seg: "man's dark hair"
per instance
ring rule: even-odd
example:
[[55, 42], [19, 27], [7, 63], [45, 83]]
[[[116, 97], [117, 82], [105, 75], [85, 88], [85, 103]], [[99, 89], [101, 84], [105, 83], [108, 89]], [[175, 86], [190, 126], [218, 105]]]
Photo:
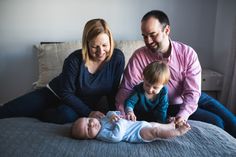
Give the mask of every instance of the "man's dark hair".
[[153, 17], [159, 20], [159, 22], [163, 25], [163, 29], [166, 25], [170, 25], [170, 23], [168, 17], [163, 11], [157, 10], [153, 10], [151, 11], [150, 11], [144, 15], [141, 21], [142, 21], [142, 22], [147, 20], [152, 17]]

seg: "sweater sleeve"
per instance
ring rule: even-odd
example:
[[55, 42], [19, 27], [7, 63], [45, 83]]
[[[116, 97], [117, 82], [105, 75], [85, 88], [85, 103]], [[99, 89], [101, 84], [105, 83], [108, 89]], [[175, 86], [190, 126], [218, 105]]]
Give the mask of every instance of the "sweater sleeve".
[[167, 117], [167, 110], [169, 105], [168, 100], [168, 91], [166, 86], [164, 86], [161, 91], [160, 94], [159, 99], [159, 103], [157, 107], [153, 112], [154, 115], [157, 120], [158, 121], [162, 123], [166, 123]]
[[72, 53], [64, 62], [64, 63], [61, 75], [60, 84], [61, 88], [60, 91], [60, 95], [63, 102], [68, 105], [72, 107], [76, 112], [82, 116], [88, 116], [92, 109], [86, 104], [75, 94], [76, 92], [76, 80], [78, 79], [81, 68], [80, 69], [82, 62], [82, 56], [80, 57], [79, 55], [81, 54]]
[[129, 112], [133, 112], [133, 111], [135, 107], [135, 106], [139, 100], [138, 94], [135, 90], [125, 101], [124, 105], [125, 109], [125, 113], [127, 114]]
[[197, 53], [191, 48], [190, 47], [185, 51], [187, 52], [184, 59], [186, 70], [184, 74], [185, 77], [184, 78], [183, 92], [182, 92], [184, 100], [182, 105], [180, 106], [180, 110], [178, 114], [176, 115], [178, 116], [185, 117], [183, 118], [188, 119], [189, 116], [195, 112], [198, 106], [198, 102], [201, 92], [201, 68], [200, 63], [198, 59]]
[[115, 56], [113, 60], [114, 60], [114, 64], [113, 66], [114, 70], [114, 74], [115, 78], [113, 81], [112, 92], [109, 93], [107, 97], [108, 99], [109, 109], [111, 110], [115, 110], [115, 97], [117, 93], [118, 89], [118, 88], [120, 84], [121, 77], [123, 73], [125, 64], [125, 60], [123, 52], [118, 49], [116, 49], [115, 48], [114, 53], [117, 53], [113, 55]]
[[117, 94], [116, 99], [116, 109], [124, 113], [124, 104], [125, 100], [126, 100], [133, 90], [133, 87], [138, 84], [142, 81], [142, 72], [144, 67], [142, 67], [142, 66], [136, 57], [137, 56], [132, 56], [130, 59], [124, 72], [123, 79], [121, 83], [120, 88]]

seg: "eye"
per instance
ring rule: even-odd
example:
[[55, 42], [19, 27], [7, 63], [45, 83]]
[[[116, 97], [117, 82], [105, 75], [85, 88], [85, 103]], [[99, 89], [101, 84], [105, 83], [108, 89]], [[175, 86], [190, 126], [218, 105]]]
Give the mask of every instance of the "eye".
[[97, 46], [92, 45], [91, 48], [96, 49], [97, 49]]
[[89, 134], [90, 130], [90, 125], [88, 125], [87, 127], [87, 131]]
[[160, 88], [158, 87], [153, 87], [154, 90], [158, 90]]
[[158, 33], [154, 33], [156, 34], [151, 34], [150, 37], [153, 38], [157, 37], [158, 35]]
[[143, 35], [143, 39], [147, 39], [147, 36], [145, 35]]

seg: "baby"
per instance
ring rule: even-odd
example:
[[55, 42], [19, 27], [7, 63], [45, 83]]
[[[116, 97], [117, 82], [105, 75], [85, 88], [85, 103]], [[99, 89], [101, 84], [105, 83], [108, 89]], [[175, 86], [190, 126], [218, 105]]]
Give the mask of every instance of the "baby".
[[182, 122], [184, 123], [176, 128], [173, 118], [169, 124], [161, 124], [156, 122], [136, 121], [132, 121], [124, 119], [121, 115], [119, 111], [109, 111], [104, 117], [99, 120], [95, 118], [89, 118], [83, 117], [76, 120], [72, 126], [72, 137], [78, 139], [96, 139], [105, 141], [110, 142], [118, 142], [122, 141], [135, 143], [146, 142], [150, 142], [162, 138], [171, 138], [182, 135], [188, 132], [191, 128], [187, 122]]

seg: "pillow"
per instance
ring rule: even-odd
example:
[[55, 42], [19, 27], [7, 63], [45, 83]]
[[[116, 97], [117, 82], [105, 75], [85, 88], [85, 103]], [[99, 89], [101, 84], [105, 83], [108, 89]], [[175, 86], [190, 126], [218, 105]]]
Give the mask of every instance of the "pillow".
[[48, 82], [58, 75], [59, 75], [62, 70], [63, 63], [66, 57], [71, 53], [78, 49], [81, 49], [82, 47], [82, 43], [78, 41], [70, 41], [72, 42], [67, 42], [51, 44], [43, 44], [35, 45], [35, 47], [37, 50], [38, 61], [39, 67], [39, 74], [38, 79], [37, 81], [33, 83], [34, 88], [38, 88], [46, 86]]
[[118, 48], [124, 53], [125, 57], [125, 66], [127, 65], [128, 61], [136, 49], [140, 48], [141, 47], [145, 46], [144, 42], [141, 40], [120, 40], [122, 41], [117, 41], [116, 44], [116, 48]]
[[[72, 41], [70, 42], [57, 43], [51, 44], [52, 43], [47, 44], [43, 44], [35, 45], [35, 46], [37, 50], [39, 69], [39, 74], [38, 79], [37, 81], [33, 83], [34, 88], [38, 88], [46, 86], [48, 82], [58, 75], [59, 75], [62, 70], [63, 63], [65, 59], [69, 54], [78, 49], [82, 49], [82, 45], [81, 41]], [[121, 40], [122, 41], [116, 41], [116, 48], [118, 48], [124, 53], [125, 57], [125, 67], [129, 59], [135, 50], [143, 46], [144, 46], [144, 42], [140, 40], [129, 40], [125, 41]]]

